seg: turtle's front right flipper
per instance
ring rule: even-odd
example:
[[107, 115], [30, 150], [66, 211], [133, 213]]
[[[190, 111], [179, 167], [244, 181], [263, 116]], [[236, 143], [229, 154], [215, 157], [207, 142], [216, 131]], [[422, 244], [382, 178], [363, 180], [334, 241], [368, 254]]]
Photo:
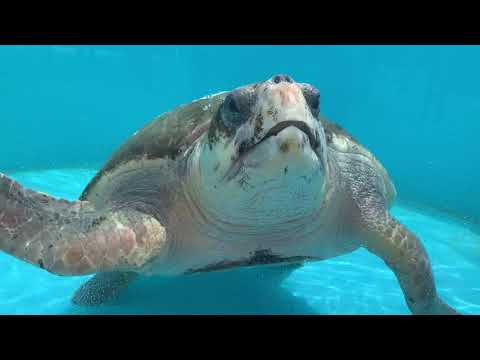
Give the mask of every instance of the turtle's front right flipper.
[[437, 292], [432, 269], [430, 263], [429, 258], [422, 244], [414, 234], [387, 212], [371, 207], [369, 211], [373, 217], [364, 216], [363, 221], [364, 246], [370, 251], [382, 258], [385, 262], [394, 272], [402, 288], [408, 306], [413, 314], [436, 315], [459, 315], [457, 311], [442, 300]]
[[17, 182], [0, 173], [0, 250], [58, 275], [83, 275], [107, 271], [130, 271], [137, 270], [154, 258], [160, 258], [166, 247], [166, 233], [164, 227], [153, 217], [131, 209], [124, 209], [116, 211], [97, 211], [90, 202], [60, 200], [41, 193], [26, 189]]

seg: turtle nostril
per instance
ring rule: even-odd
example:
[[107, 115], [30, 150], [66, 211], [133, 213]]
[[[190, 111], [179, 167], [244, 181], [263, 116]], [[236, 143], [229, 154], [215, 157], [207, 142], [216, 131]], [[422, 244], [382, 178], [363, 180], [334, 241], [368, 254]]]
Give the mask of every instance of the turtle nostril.
[[292, 83], [293, 81], [293, 80], [290, 76], [286, 75], [277, 75], [272, 78], [273, 82], [277, 84], [281, 82], [285, 82]]

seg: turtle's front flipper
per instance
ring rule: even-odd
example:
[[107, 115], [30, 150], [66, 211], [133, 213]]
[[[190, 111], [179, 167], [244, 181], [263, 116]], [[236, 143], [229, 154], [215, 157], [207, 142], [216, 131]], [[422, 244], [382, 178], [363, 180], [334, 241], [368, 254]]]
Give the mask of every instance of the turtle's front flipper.
[[370, 251], [382, 258], [385, 262], [394, 272], [402, 288], [408, 306], [413, 314], [458, 314], [455, 310], [441, 300], [437, 293], [431, 267], [427, 253], [418, 238], [389, 214], [386, 210], [375, 210], [379, 208], [372, 207], [370, 213], [362, 218], [363, 245]]
[[146, 214], [127, 208], [116, 210], [106, 210], [98, 211], [90, 202], [59, 200], [44, 194], [29, 190], [0, 173], [0, 249], [18, 258], [59, 275], [83, 275], [111, 271], [136, 271], [155, 257], [160, 259], [166, 248], [166, 233], [164, 227], [154, 218]]
[[115, 272], [99, 273], [84, 284], [79, 288], [72, 299], [72, 302], [77, 305], [84, 306], [96, 306], [110, 301], [116, 299], [120, 292], [122, 290], [128, 286], [131, 282], [137, 278], [138, 274], [134, 272], [113, 271]]

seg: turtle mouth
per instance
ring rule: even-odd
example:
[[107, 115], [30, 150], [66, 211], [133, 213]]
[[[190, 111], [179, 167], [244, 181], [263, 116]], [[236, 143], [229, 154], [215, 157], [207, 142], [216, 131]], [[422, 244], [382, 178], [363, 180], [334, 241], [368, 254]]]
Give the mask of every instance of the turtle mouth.
[[278, 134], [285, 129], [292, 126], [300, 130], [308, 136], [311, 148], [316, 149], [319, 145], [318, 136], [315, 136], [313, 132], [309, 126], [305, 122], [296, 120], [287, 120], [279, 123], [270, 129], [264, 137], [259, 141], [255, 143], [251, 143], [245, 142], [241, 144], [238, 151], [240, 158], [249, 152], [254, 148], [269, 138]]
[[278, 134], [285, 129], [292, 126], [297, 128], [307, 135], [311, 147], [320, 159], [320, 156], [318, 151], [320, 144], [319, 135], [316, 131], [314, 136], [314, 133], [308, 125], [304, 122], [296, 120], [289, 120], [279, 123], [271, 128], [261, 140], [255, 143], [253, 142], [246, 141], [240, 144], [238, 150], [238, 155], [234, 158], [230, 167], [225, 174], [222, 180], [227, 182], [231, 180], [236, 176], [237, 176], [243, 165], [243, 162], [246, 156], [257, 146], [269, 138]]

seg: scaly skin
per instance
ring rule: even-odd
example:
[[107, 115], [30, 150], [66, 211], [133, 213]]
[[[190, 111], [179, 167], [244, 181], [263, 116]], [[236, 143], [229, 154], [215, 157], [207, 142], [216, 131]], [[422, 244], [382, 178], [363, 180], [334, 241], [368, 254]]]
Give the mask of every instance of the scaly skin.
[[98, 212], [89, 202], [58, 200], [52, 197], [26, 189], [16, 182], [0, 173], [0, 248], [9, 254], [59, 275], [83, 275], [112, 270], [133, 270], [141, 268], [152, 258], [158, 258], [165, 247], [166, 239], [165, 230], [158, 221], [149, 216], [130, 209]]
[[[394, 272], [403, 290], [408, 306], [414, 314], [456, 314], [438, 296], [428, 256], [418, 238], [390, 215], [388, 209], [397, 193], [384, 168], [368, 151], [341, 129], [319, 117], [319, 91], [307, 84], [299, 84], [286, 75], [278, 75], [269, 80], [189, 104], [163, 116], [130, 138], [87, 187], [80, 201], [72, 202], [57, 199], [25, 189], [0, 173], [0, 249], [58, 275], [80, 275], [99, 273], [79, 290], [73, 301], [86, 305], [98, 304], [110, 299], [135, 278], [136, 272], [166, 274], [181, 274], [190, 269], [213, 269], [275, 262], [290, 259], [323, 259], [351, 251], [362, 246], [382, 258]], [[200, 184], [198, 199], [191, 204], [182, 200], [180, 189], [186, 187], [189, 179]], [[206, 209], [217, 217], [190, 215], [193, 208]], [[267, 237], [282, 225], [282, 239]], [[270, 183], [287, 178], [287, 184], [272, 187]], [[309, 221], [297, 232], [299, 213], [300, 221]], [[224, 228], [224, 224], [233, 224], [236, 233]], [[263, 197], [252, 196], [248, 189], [254, 189]], [[195, 157], [193, 149], [203, 149]], [[256, 202], [265, 196], [270, 200]]]
[[407, 304], [413, 314], [458, 314], [455, 310], [441, 300], [436, 290], [434, 279], [428, 255], [418, 238], [405, 227], [385, 212], [381, 217], [378, 216], [374, 219], [364, 219], [365, 240], [364, 245], [367, 249], [383, 259], [395, 274], [404, 293]]
[[437, 294], [432, 270], [428, 256], [422, 244], [416, 236], [389, 214], [387, 207], [387, 199], [388, 195], [382, 192], [384, 178], [378, 175], [378, 170], [372, 161], [361, 155], [349, 153], [340, 153], [332, 150], [331, 156], [335, 159], [340, 176], [345, 184], [345, 191], [350, 194], [352, 202], [351, 218], [352, 222], [352, 228], [366, 249], [383, 259], [396, 276], [402, 289], [408, 306], [413, 314], [458, 314], [456, 311], [442, 301]]
[[116, 299], [121, 291], [127, 287], [131, 282], [137, 278], [138, 273], [125, 271], [114, 271], [110, 272], [100, 273], [96, 275], [80, 287], [76, 292], [72, 299], [72, 302], [77, 305], [86, 306], [96, 306]]

